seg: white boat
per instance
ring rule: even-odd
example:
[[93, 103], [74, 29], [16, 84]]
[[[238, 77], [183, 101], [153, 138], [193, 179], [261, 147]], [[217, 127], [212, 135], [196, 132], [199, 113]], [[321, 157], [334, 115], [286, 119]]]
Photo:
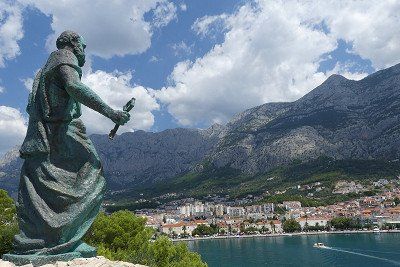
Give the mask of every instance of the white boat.
[[373, 231], [375, 233], [380, 233], [381, 232], [379, 228], [374, 228]]
[[326, 246], [322, 243], [314, 243], [313, 247], [318, 248], [326, 248]]

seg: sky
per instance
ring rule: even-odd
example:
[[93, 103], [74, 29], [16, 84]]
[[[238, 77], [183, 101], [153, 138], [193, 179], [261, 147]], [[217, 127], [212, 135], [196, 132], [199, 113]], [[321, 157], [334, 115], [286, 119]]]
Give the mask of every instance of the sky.
[[[236, 114], [249, 108], [269, 102], [294, 101], [309, 92], [333, 74], [340, 74], [349, 79], [358, 80], [373, 72], [400, 63], [400, 0], [331, 1], [225, 0], [109, 0], [105, 1], [81, 0], [54, 1], [50, 0], [0, 0], [0, 155], [21, 143], [26, 133], [28, 118], [25, 108], [35, 73], [44, 65], [50, 53], [56, 49], [55, 40], [63, 30], [73, 30], [83, 36], [87, 44], [87, 57], [82, 82], [89, 86], [113, 108], [120, 109], [132, 96], [137, 99], [131, 121], [120, 129], [119, 133], [138, 130], [157, 132], [170, 128], [183, 127], [206, 128], [215, 123], [225, 124]], [[89, 133], [108, 133], [113, 126], [113, 122], [84, 107], [82, 118]]]

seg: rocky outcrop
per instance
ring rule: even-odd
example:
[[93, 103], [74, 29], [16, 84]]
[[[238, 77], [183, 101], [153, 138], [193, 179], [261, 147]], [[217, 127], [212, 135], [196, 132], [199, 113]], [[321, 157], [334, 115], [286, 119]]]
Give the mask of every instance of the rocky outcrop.
[[297, 101], [289, 103], [270, 103], [259, 106], [239, 114], [227, 125], [224, 136], [220, 141], [217, 147], [211, 154], [210, 159], [217, 166], [230, 166], [248, 173], [254, 173], [265, 172], [275, 166], [288, 163], [298, 159], [305, 161], [323, 156], [327, 156], [337, 159], [399, 159], [400, 152], [400, 64], [373, 74], [359, 81], [349, 80], [339, 75], [333, 75], [322, 84]]
[[219, 135], [223, 128], [213, 127], [209, 129], [205, 130], [177, 128], [179, 129], [171, 129], [156, 133], [140, 131], [132, 133], [125, 133], [110, 141], [106, 135], [92, 135], [91, 138], [102, 160], [104, 166], [105, 174], [109, 187], [115, 190], [124, 189], [128, 186], [134, 186], [146, 184], [171, 178], [178, 175], [189, 171], [194, 164], [204, 159], [211, 150], [217, 143], [219, 139]]
[[[146, 266], [138, 264], [134, 264], [126, 262], [118, 261], [111, 261], [101, 256], [97, 256], [99, 257], [89, 258], [78, 258], [71, 261], [65, 262], [57, 261], [56, 263], [50, 264], [42, 265], [42, 267], [65, 267], [69, 266], [86, 267], [146, 267]], [[15, 267], [16, 265], [7, 261], [2, 261], [0, 258], [0, 266], [3, 267]], [[33, 267], [32, 263], [27, 265], [24, 265], [24, 267]]]
[[6, 190], [15, 200], [17, 196], [17, 192], [19, 181], [19, 175], [22, 164], [22, 160], [19, 157], [19, 148], [15, 147], [4, 155], [4, 156], [0, 161], [0, 188]]

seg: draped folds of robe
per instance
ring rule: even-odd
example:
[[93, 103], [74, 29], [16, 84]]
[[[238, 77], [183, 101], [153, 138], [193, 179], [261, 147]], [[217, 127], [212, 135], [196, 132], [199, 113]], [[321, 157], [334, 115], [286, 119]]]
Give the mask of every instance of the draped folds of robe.
[[37, 73], [29, 99], [27, 110], [30, 117], [27, 134], [20, 151], [21, 157], [25, 160], [21, 172], [17, 209], [19, 220], [20, 233], [15, 236], [15, 254], [20, 255], [34, 254], [39, 255], [53, 255], [74, 252], [82, 245], [81, 239], [91, 225], [99, 211], [105, 190], [105, 183], [99, 158], [91, 142], [86, 135], [85, 127], [79, 118], [81, 114], [80, 104], [68, 95], [60, 82], [58, 69], [62, 65], [67, 65], [74, 68], [81, 77], [81, 71], [77, 59], [73, 53], [63, 48], [51, 54], [45, 66]]

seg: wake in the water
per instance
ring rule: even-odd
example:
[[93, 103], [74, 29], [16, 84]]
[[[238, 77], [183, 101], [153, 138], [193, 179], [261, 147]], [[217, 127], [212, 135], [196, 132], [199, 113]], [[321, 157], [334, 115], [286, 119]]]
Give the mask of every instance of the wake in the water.
[[370, 252], [384, 254], [389, 254], [400, 255], [400, 253], [398, 252], [381, 251], [375, 250], [358, 249], [356, 248], [342, 248], [340, 249], [349, 250], [353, 250], [361, 252]]
[[400, 266], [400, 262], [389, 259], [376, 256], [362, 253], [351, 251], [339, 248], [325, 246], [321, 249], [333, 250], [334, 251], [346, 253], [361, 256], [366, 257], [383, 261], [388, 262], [392, 264]]

